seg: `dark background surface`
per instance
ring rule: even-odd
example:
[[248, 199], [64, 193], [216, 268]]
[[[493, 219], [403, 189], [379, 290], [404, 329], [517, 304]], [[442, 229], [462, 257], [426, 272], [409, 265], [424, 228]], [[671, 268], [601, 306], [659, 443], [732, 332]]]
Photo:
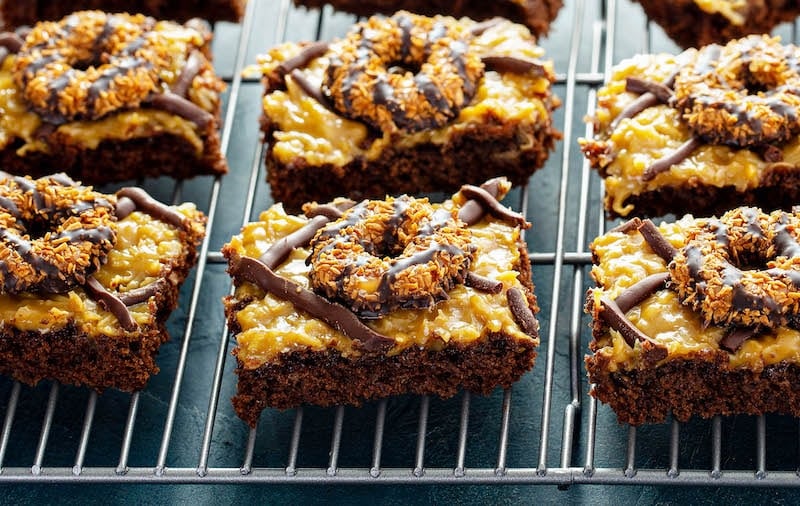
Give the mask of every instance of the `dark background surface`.
[[[575, 400], [581, 403], [567, 466], [580, 472], [587, 449], [594, 449], [594, 467], [621, 473], [626, 461], [629, 428], [619, 425], [609, 408], [598, 406], [595, 446], [589, 448], [588, 390], [581, 363], [590, 336], [579, 306], [589, 281], [585, 265], [555, 265], [553, 252], [582, 252], [601, 227], [600, 184], [595, 175], [583, 180], [585, 168], [575, 140], [586, 133], [582, 118], [586, 116], [597, 71], [603, 71], [605, 28], [612, 28], [613, 62], [642, 51], [676, 51], [657, 26], [649, 29], [639, 7], [624, 0], [606, 5], [613, 16], [612, 24], [602, 24], [603, 3], [568, 1], [543, 44], [562, 78], [555, 90], [566, 102], [556, 113], [556, 122], [566, 135], [544, 169], [534, 175], [525, 190], [514, 190], [505, 203], [520, 209], [523, 191], [529, 192], [526, 214], [533, 226], [526, 237], [531, 251], [543, 258], [532, 268], [541, 310], [542, 345], [537, 366], [512, 389], [507, 462], [508, 469], [535, 469], [544, 443], [547, 469], [561, 468], [565, 448], [562, 439], [565, 409]], [[712, 478], [701, 480], [702, 486], [668, 485], [670, 424], [643, 427], [637, 432], [636, 467], [664, 471], [652, 486], [589, 484], [559, 490], [556, 485], [460, 484], [435, 485], [371, 483], [345, 486], [319, 472], [319, 485], [300, 485], [287, 476], [279, 483], [243, 484], [234, 476], [225, 484], [100, 483], [49, 483], [46, 476], [21, 476], [18, 483], [0, 484], [0, 501], [10, 504], [75, 503], [183, 504], [280, 503], [437, 503], [644, 504], [663, 503], [794, 504], [800, 496], [793, 488], [753, 487], [754, 477], [743, 487], [715, 487]], [[231, 343], [224, 330], [221, 299], [231, 287], [223, 265], [211, 260], [202, 272], [197, 306], [191, 307], [194, 277], [183, 287], [181, 307], [170, 318], [171, 341], [162, 348], [158, 361], [162, 370], [139, 396], [128, 465], [132, 468], [154, 468], [160, 448], [174, 384], [182, 372], [174, 426], [167, 455], [167, 470], [198, 466], [216, 364], [224, 358], [218, 409], [212, 413], [214, 427], [208, 463], [211, 468], [238, 469], [242, 464], [249, 428], [235, 417], [229, 400], [235, 389]], [[259, 82], [243, 82], [234, 105], [228, 151], [231, 173], [221, 179], [208, 250], [215, 253], [248, 220], [271, 204], [258, 149]], [[255, 63], [255, 55], [279, 40], [325, 39], [342, 35], [355, 19], [347, 14], [290, 8], [286, 19], [284, 0], [260, 0], [255, 4], [252, 29], [246, 36], [246, 63]], [[84, 468], [114, 469], [118, 464], [132, 395], [110, 391], [98, 397]], [[43, 463], [45, 468], [71, 468], [75, 459], [89, 393], [81, 388], [60, 387]], [[5, 470], [31, 468], [52, 384], [48, 384], [22, 388], [3, 466]], [[498, 391], [488, 397], [471, 397], [465, 463], [468, 469], [493, 469], [497, 462], [503, 393]], [[420, 398], [402, 397], [389, 400], [386, 406], [386, 430], [381, 463], [384, 468], [414, 468]], [[425, 465], [428, 469], [455, 467], [463, 394], [448, 400], [430, 399]], [[339, 468], [370, 469], [377, 403], [345, 409]], [[296, 412], [265, 411], [257, 432], [253, 465], [262, 468], [285, 468]], [[324, 469], [328, 462], [335, 409], [304, 408], [297, 468]], [[755, 470], [757, 420], [751, 416], [722, 419], [722, 470]], [[766, 417], [767, 471], [790, 472], [798, 468], [798, 420], [785, 417]], [[695, 419], [681, 427], [679, 461], [682, 471], [711, 469], [711, 423]], [[232, 77], [241, 25], [223, 23], [216, 26], [215, 55], [219, 74]], [[177, 192], [178, 200], [192, 200], [208, 212], [215, 192], [214, 179], [203, 177], [185, 182]], [[141, 184], [161, 201], [172, 201], [176, 192], [171, 179], [144, 180]], [[0, 379], [0, 416], [4, 416], [13, 383]], [[570, 70], [570, 48], [579, 78], [573, 89], [563, 79]], [[553, 362], [549, 412], [546, 404], [548, 354]], [[543, 412], [549, 413], [548, 438], [542, 442]], [[257, 184], [253, 196], [246, 192], [254, 167]], [[578, 353], [570, 353], [570, 338], [577, 331]], [[577, 400], [571, 391], [571, 372], [577, 376]], [[785, 40], [793, 38], [791, 27], [780, 28]], [[186, 351], [186, 369], [179, 371], [183, 347]], [[248, 200], [253, 203], [251, 216], [244, 216]], [[189, 314], [194, 313], [191, 332], [186, 332]], [[111, 471], [106, 481], [117, 479]]]

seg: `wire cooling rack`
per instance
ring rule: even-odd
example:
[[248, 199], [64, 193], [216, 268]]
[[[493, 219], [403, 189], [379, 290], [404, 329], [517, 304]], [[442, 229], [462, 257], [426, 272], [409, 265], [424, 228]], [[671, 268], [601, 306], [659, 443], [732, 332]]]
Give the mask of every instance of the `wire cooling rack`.
[[[218, 23], [215, 29], [215, 62], [228, 83], [221, 143], [233, 170], [225, 178], [200, 178], [178, 183], [162, 178], [136, 182], [163, 201], [194, 200], [209, 216], [209, 234], [202, 246], [199, 264], [181, 292], [181, 305], [167, 324], [173, 340], [161, 348], [160, 371], [142, 392], [132, 394], [110, 391], [100, 394], [47, 382], [31, 387], [0, 379], [0, 482], [260, 483], [447, 484], [635, 484], [799, 486], [798, 420], [790, 417], [731, 417], [638, 427], [619, 426], [613, 413], [590, 398], [582, 363], [591, 333], [582, 310], [590, 266], [589, 241], [608, 227], [601, 212], [601, 182], [582, 159], [575, 139], [592, 134], [582, 119], [592, 113], [596, 90], [614, 62], [641, 51], [676, 50], [657, 27], [647, 24], [638, 7], [624, 0], [567, 1], [548, 38], [541, 41], [555, 62], [558, 78], [555, 91], [564, 101], [555, 118], [564, 138], [544, 168], [525, 187], [513, 190], [506, 203], [523, 211], [535, 227], [527, 235], [539, 303], [542, 343], [536, 368], [511, 389], [483, 397], [462, 393], [452, 399], [406, 396], [370, 403], [360, 408], [302, 408], [281, 412], [267, 409], [253, 431], [236, 418], [228, 400], [235, 390], [231, 339], [225, 328], [221, 298], [232, 290], [219, 249], [245, 223], [271, 204], [263, 172], [263, 150], [257, 130], [261, 83], [241, 76], [243, 68], [268, 47], [283, 40], [325, 39], [343, 34], [356, 18], [339, 12], [296, 9], [289, 0], [251, 0], [241, 24]], [[784, 39], [797, 40], [796, 26], [782, 27]]]

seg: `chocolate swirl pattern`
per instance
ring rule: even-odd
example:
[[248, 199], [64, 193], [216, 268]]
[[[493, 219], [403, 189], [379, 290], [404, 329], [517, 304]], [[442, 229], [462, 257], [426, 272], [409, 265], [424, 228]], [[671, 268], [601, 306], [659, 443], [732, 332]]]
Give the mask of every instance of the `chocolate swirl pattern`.
[[344, 40], [342, 50], [332, 60], [324, 78], [323, 91], [336, 110], [348, 117], [360, 120], [382, 131], [391, 132], [397, 130], [417, 131], [440, 126], [457, 116], [461, 108], [471, 100], [484, 69], [479, 57], [468, 50], [471, 34], [458, 25], [445, 22], [443, 18], [429, 18], [401, 11], [388, 19], [373, 17], [355, 27]]

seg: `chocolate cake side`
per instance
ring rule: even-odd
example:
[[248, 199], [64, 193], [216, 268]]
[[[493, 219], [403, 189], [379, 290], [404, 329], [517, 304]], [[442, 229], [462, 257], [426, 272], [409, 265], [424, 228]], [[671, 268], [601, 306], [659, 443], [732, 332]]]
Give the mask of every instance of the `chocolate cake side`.
[[[503, 123], [468, 128], [453, 135], [449, 143], [443, 145], [428, 143], [408, 147], [396, 146], [385, 149], [379, 158], [370, 161], [360, 156], [342, 167], [331, 164], [309, 165], [303, 157], [289, 163], [283, 163], [272, 155], [274, 143], [270, 144], [267, 156], [267, 176], [273, 198], [277, 202], [282, 202], [288, 211], [297, 211], [303, 203], [310, 201], [327, 201], [341, 195], [355, 199], [384, 197], [389, 187], [392, 193], [415, 193], [432, 190], [451, 192], [457, 190], [464, 181], [481, 181], [492, 177], [505, 176], [515, 185], [526, 184], [532, 167], [543, 166], [560, 135], [549, 122], [540, 125]], [[519, 146], [519, 138], [530, 139], [523, 151]], [[264, 134], [268, 139], [273, 133], [268, 127]]]
[[800, 379], [800, 368], [795, 364], [782, 363], [768, 366], [758, 372], [746, 369], [730, 370], [727, 352], [718, 353], [666, 363], [657, 367], [610, 372], [607, 357], [594, 355], [586, 357], [586, 365], [593, 388], [591, 394], [612, 408], [620, 422], [635, 425], [664, 422], [670, 414], [678, 421], [686, 422], [693, 416], [708, 418], [718, 415], [779, 413], [800, 417], [800, 397], [795, 386]]
[[16, 153], [21, 142], [16, 142], [0, 150], [0, 166], [11, 173], [40, 177], [52, 172], [53, 167], [58, 167], [79, 179], [99, 184], [148, 177], [168, 176], [178, 179], [184, 179], [206, 174], [223, 174], [227, 172], [227, 162], [220, 154], [220, 139], [215, 121], [208, 125], [204, 134], [204, 153], [198, 157], [195, 147], [184, 138], [176, 135], [164, 134], [125, 140], [100, 142], [95, 149], [87, 149], [54, 136], [50, 141], [50, 152], [29, 153], [22, 157]]
[[159, 18], [183, 22], [193, 18], [201, 18], [213, 21], [238, 21], [244, 14], [246, 0], [209, 0], [203, 1], [187, 0], [86, 0], [66, 2], [55, 0], [22, 1], [14, 0], [0, 0], [0, 27], [11, 29], [21, 26], [30, 25], [42, 20], [53, 20], [58, 19], [74, 11], [84, 9], [97, 9], [109, 12], [138, 12]]
[[480, 0], [469, 0], [458, 2], [443, 0], [295, 0], [295, 4], [319, 8], [327, 4], [331, 5], [335, 8], [364, 16], [379, 13], [390, 14], [398, 10], [405, 10], [426, 15], [445, 14], [457, 17], [465, 16], [480, 20], [496, 16], [527, 25], [538, 36], [547, 35], [551, 23], [556, 17], [563, 4], [562, 0], [497, 0], [489, 2]]
[[751, 34], [769, 33], [777, 24], [793, 20], [800, 14], [800, 4], [783, 0], [748, 1], [740, 14], [734, 11], [726, 15], [721, 12], [707, 12], [700, 8], [695, 0], [637, 0], [642, 6], [646, 14], [663, 28], [666, 33], [683, 48], [698, 47], [713, 43], [719, 43]]

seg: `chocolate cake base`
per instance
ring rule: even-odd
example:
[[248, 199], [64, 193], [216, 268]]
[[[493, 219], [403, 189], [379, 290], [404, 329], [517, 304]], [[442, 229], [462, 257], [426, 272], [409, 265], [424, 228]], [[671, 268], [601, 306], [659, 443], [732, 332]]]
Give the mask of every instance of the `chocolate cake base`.
[[376, 355], [365, 355], [356, 359], [348, 359], [333, 351], [314, 352], [308, 351], [287, 353], [275, 362], [266, 364], [255, 370], [237, 368], [238, 380], [237, 395], [232, 399], [236, 414], [251, 426], [255, 425], [261, 412], [268, 407], [287, 409], [303, 404], [330, 406], [342, 404], [359, 405], [368, 400], [409, 393], [436, 395], [443, 398], [451, 397], [462, 389], [481, 394], [488, 394], [498, 386], [507, 388], [532, 366], [536, 356], [536, 349], [532, 342], [522, 343], [498, 334], [491, 334], [488, 339], [475, 346], [450, 346], [440, 351], [410, 349], [396, 356]]
[[711, 14], [703, 11], [694, 0], [637, 0], [642, 6], [648, 17], [658, 23], [670, 37], [682, 47], [698, 47], [710, 44], [723, 42], [752, 34], [769, 33], [777, 24], [795, 19], [800, 13], [800, 3], [787, 0], [776, 0], [748, 1], [748, 11], [743, 24], [739, 25], [732, 24], [729, 19], [719, 13]]
[[[701, 184], [695, 181], [679, 187], [665, 186], [649, 192], [630, 196], [624, 203], [634, 205], [636, 216], [662, 216], [666, 214], [675, 213], [680, 210], [679, 215], [692, 214], [699, 216], [720, 215], [731, 208], [731, 203], [735, 202], [737, 206], [754, 206], [766, 209], [782, 209], [789, 210], [800, 201], [800, 167], [785, 163], [777, 163], [765, 169], [758, 187], [742, 191], [733, 186], [719, 187]], [[607, 194], [605, 206], [607, 214], [611, 219], [620, 217], [614, 210]]]
[[540, 36], [548, 32], [550, 24], [555, 18], [563, 4], [562, 0], [496, 0], [492, 1], [476, 0], [449, 1], [445, 0], [294, 0], [295, 4], [310, 7], [321, 7], [326, 4], [331, 4], [334, 8], [365, 16], [377, 13], [391, 14], [401, 9], [430, 16], [440, 14], [458, 17], [466, 16], [478, 20], [497, 16], [527, 25], [535, 35]]
[[656, 367], [624, 371], [609, 372], [608, 365], [601, 356], [587, 356], [586, 363], [590, 381], [595, 384], [590, 394], [612, 408], [621, 422], [635, 425], [664, 422], [670, 413], [679, 421], [688, 421], [693, 414], [707, 419], [717, 415], [778, 413], [800, 416], [800, 395], [796, 387], [800, 379], [800, 368], [795, 364], [782, 363], [765, 367], [760, 373], [749, 369], [730, 370], [728, 352], [720, 351], [713, 354], [680, 360], [673, 360]]
[[[327, 202], [338, 196], [345, 196], [357, 200], [365, 198], [382, 198], [387, 194], [415, 194], [434, 191], [455, 192], [465, 183], [480, 183], [496, 176], [506, 176], [515, 186], [524, 184], [535, 170], [543, 165], [560, 134], [548, 119], [546, 123], [519, 128], [514, 123], [472, 126], [454, 134], [449, 143], [442, 145], [430, 143], [418, 144], [410, 148], [387, 148], [377, 160], [358, 158], [343, 166], [330, 165], [310, 166], [302, 158], [286, 165], [274, 158], [270, 147], [267, 157], [267, 177], [274, 201], [283, 203], [290, 212], [298, 211], [303, 203], [310, 201]], [[529, 138], [525, 150], [520, 150], [519, 138]]]
[[198, 157], [195, 147], [181, 137], [165, 134], [122, 141], [102, 141], [96, 149], [83, 149], [77, 145], [59, 142], [56, 136], [50, 140], [51, 153], [29, 152], [22, 156], [16, 154], [20, 143], [12, 143], [0, 152], [0, 165], [7, 172], [18, 175], [29, 175], [35, 178], [52, 173], [54, 167], [85, 183], [97, 184], [136, 179], [142, 177], [168, 176], [180, 179], [190, 178], [199, 175], [219, 175], [227, 173], [227, 161], [220, 155], [219, 137], [215, 130], [205, 139], [204, 154]]
[[74, 11], [98, 9], [108, 12], [118, 12], [141, 13], [160, 19], [176, 20], [182, 22], [198, 17], [213, 21], [223, 20], [228, 21], [238, 21], [244, 13], [246, 0], [85, 0], [65, 2], [58, 0], [0, 0], [0, 25], [5, 29], [12, 29], [19, 26], [32, 25], [41, 20], [54, 20], [62, 18]]

